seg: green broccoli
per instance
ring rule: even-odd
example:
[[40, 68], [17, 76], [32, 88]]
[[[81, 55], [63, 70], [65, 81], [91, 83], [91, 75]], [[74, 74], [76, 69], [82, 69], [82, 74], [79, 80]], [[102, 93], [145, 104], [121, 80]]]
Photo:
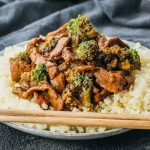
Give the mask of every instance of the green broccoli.
[[47, 77], [46, 66], [45, 64], [40, 64], [39, 66], [38, 64], [34, 70], [33, 69], [32, 76], [33, 81], [35, 79], [37, 82], [44, 81], [46, 78]]
[[76, 48], [75, 53], [78, 59], [82, 59], [81, 60], [86, 62], [87, 61], [92, 61], [96, 55], [98, 51], [98, 45], [96, 41], [94, 40], [88, 40], [90, 41], [85, 41], [81, 43], [77, 49]]
[[21, 74], [21, 77], [20, 84], [24, 86], [25, 87], [35, 86], [39, 83], [37, 82], [45, 81], [47, 77], [46, 66], [45, 64], [39, 64], [41, 65], [37, 65], [35, 69], [34, 69], [29, 72], [25, 72]]
[[90, 77], [86, 75], [81, 75], [78, 71], [76, 74], [75, 72], [72, 78], [72, 82], [71, 82], [74, 87], [79, 87], [85, 89], [85, 90], [91, 86], [91, 81]]
[[139, 56], [138, 51], [136, 51], [136, 50], [132, 48], [130, 49], [129, 50], [132, 57], [132, 61], [135, 62], [138, 58], [139, 60]]
[[71, 78], [72, 82], [71, 82], [73, 86], [73, 89], [78, 89], [76, 88], [81, 87], [82, 83], [82, 75], [81, 77], [80, 73], [73, 73], [72, 80]]
[[97, 32], [92, 26], [89, 19], [85, 16], [81, 16], [79, 15], [76, 19], [72, 19], [68, 22], [67, 26], [67, 30], [68, 36], [72, 38], [73, 42], [73, 44], [75, 47], [79, 45], [78, 44], [82, 42], [83, 41], [91, 39], [96, 38], [98, 34]]
[[87, 89], [83, 91], [82, 90], [81, 98], [82, 104], [86, 107], [90, 107], [91, 105], [91, 89], [89, 88]]
[[92, 79], [88, 76], [83, 76], [82, 91], [81, 96], [81, 100], [84, 106], [89, 107], [91, 106], [91, 89], [93, 84]]
[[131, 65], [132, 70], [139, 69], [141, 68], [140, 55], [139, 57], [138, 51], [134, 50], [136, 49], [130, 48], [132, 49], [129, 49], [130, 56], [129, 61]]
[[73, 89], [76, 90], [74, 89], [78, 90], [78, 93], [80, 93], [80, 97], [79, 95], [81, 101], [84, 106], [89, 107], [91, 106], [91, 89], [93, 84], [92, 80], [89, 76], [85, 75], [82, 75], [78, 73], [75, 73], [72, 81]]
[[87, 89], [91, 88], [92, 84], [92, 80], [89, 76], [85, 75], [83, 76], [82, 77], [83, 82], [82, 85], [83, 90], [87, 90]]

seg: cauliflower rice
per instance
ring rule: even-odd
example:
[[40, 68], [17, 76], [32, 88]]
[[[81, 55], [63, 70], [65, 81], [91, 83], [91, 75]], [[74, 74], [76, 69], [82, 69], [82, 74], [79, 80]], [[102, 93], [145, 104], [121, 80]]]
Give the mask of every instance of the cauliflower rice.
[[[146, 114], [150, 114], [150, 50], [148, 50], [140, 45], [140, 43], [137, 43], [130, 47], [137, 49], [139, 52], [142, 64], [141, 71], [138, 71], [134, 72], [136, 77], [134, 85], [130, 87], [129, 91], [123, 91], [119, 93], [106, 98], [99, 104], [97, 111], [103, 113], [118, 113], [137, 114], [142, 113]], [[12, 93], [12, 88], [15, 83], [11, 81], [10, 72], [9, 58], [20, 52], [25, 50], [27, 46], [21, 47], [23, 46], [14, 46], [10, 47], [7, 47], [4, 52], [4, 56], [0, 56], [0, 109], [6, 109], [35, 110], [39, 110], [41, 109], [39, 105], [37, 104], [32, 100], [31, 101], [22, 99]], [[35, 124], [27, 123], [23, 125], [29, 128], [33, 128], [45, 130], [48, 130], [52, 132], [69, 133], [93, 133], [97, 132], [102, 133], [106, 130], [106, 128], [98, 127], [84, 127], [60, 126], [62, 125], [56, 126], [52, 126], [45, 124]], [[74, 108], [73, 111], [79, 111], [78, 109]], [[86, 109], [84, 109], [84, 111], [89, 111]], [[53, 110], [52, 106], [50, 109]], [[132, 43], [128, 43], [129, 45]]]

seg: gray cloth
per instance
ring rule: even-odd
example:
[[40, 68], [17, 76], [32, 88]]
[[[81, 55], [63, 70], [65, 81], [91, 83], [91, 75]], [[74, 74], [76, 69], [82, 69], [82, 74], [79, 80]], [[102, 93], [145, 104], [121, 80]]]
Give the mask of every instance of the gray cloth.
[[[125, 39], [137, 42], [141, 42], [145, 46], [150, 47], [150, 5], [150, 1], [146, 0], [100, 0], [88, 1], [72, 6], [72, 5], [78, 3], [74, 0], [66, 1], [58, 0], [15, 0], [0, 0], [0, 50], [7, 46], [9, 46], [27, 40], [40, 34], [44, 35], [48, 32], [56, 29], [71, 18], [75, 17], [79, 14], [87, 15], [91, 19], [92, 23], [100, 33], [104, 33], [109, 36], [119, 36]], [[142, 150], [150, 150], [150, 131], [144, 131], [134, 130], [124, 134], [108, 138], [94, 140], [88, 141], [67, 141], [55, 140], [38, 137], [21, 132], [6, 126], [0, 123], [0, 150], [49, 150], [47, 149], [56, 150], [88, 150], [92, 149], [111, 150], [135, 150], [133, 149]]]
[[33, 0], [28, 0], [24, 1], [22, 0], [17, 1], [5, 4], [4, 1], [0, 3], [1, 7], [0, 8], [0, 50], [7, 46], [15, 44], [29, 39], [40, 34], [44, 35], [48, 32], [54, 30], [65, 22], [69, 20], [70, 18], [75, 17], [79, 14], [84, 14], [91, 18], [92, 23], [96, 27], [98, 31], [104, 33], [109, 36], [119, 36], [123, 38], [128, 40], [141, 42], [143, 44], [148, 47], [150, 47], [150, 38], [149, 40], [150, 32], [149, 28], [150, 26], [150, 1], [146, 0], [142, 2], [139, 0], [102, 0], [88, 1], [81, 4], [66, 8], [67, 9], [58, 10], [62, 8], [67, 7], [67, 4], [60, 0], [56, 3], [55, 1]]

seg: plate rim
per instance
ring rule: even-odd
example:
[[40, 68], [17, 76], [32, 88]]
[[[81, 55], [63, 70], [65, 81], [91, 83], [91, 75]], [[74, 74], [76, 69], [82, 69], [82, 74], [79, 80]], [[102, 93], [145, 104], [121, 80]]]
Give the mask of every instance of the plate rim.
[[122, 128], [120, 129], [116, 128], [116, 129], [104, 131], [103, 133], [98, 132], [92, 133], [67, 133], [53, 132], [45, 130], [43, 130], [32, 128], [28, 128], [22, 125], [19, 125], [15, 123], [9, 122], [4, 122], [2, 123], [10, 127], [26, 133], [30, 133], [29, 134], [38, 136], [43, 137], [54, 139], [65, 140], [86, 140], [102, 138], [108, 137], [116, 135], [123, 133], [124, 133], [131, 130], [132, 129], [122, 129]]

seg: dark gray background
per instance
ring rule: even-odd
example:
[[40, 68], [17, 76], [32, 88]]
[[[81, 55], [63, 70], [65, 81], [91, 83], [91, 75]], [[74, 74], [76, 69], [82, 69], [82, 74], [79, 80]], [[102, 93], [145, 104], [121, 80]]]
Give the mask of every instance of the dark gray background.
[[[145, 46], [150, 47], [150, 0], [96, 0], [91, 1], [81, 0], [83, 1], [77, 0], [19, 0], [0, 0], [0, 50], [7, 46], [8, 46], [27, 40], [40, 34], [44, 35], [48, 32], [54, 30], [65, 22], [67, 22], [70, 18], [75, 17], [79, 14], [84, 14], [88, 16], [91, 20], [94, 26], [100, 32], [104, 33], [109, 36], [119, 36], [122, 38], [136, 42], [141, 42]], [[68, 141], [48, 139], [34, 136], [21, 132], [6, 126], [7, 125], [0, 124], [0, 150], [49, 150], [47, 149], [56, 150], [82, 150], [98, 149], [105, 150], [135, 150], [133, 149], [142, 150], [150, 150], [150, 131], [142, 130], [133, 130], [129, 132], [119, 135], [107, 138], [101, 139], [82, 141]]]

